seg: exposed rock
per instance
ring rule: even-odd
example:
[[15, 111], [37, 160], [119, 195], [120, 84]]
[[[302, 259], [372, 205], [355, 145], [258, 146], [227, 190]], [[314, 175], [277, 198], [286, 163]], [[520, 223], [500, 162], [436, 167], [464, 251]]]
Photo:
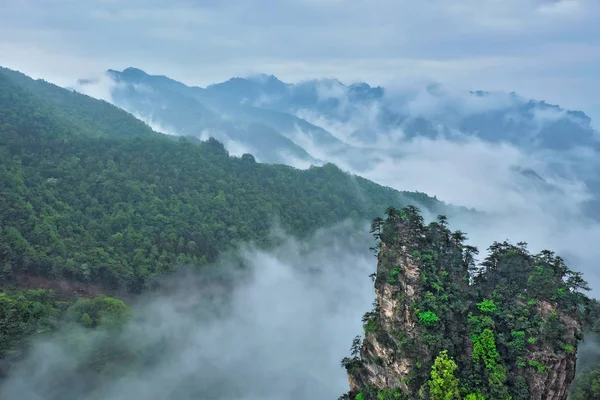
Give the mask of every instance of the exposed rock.
[[523, 244], [495, 243], [485, 263], [490, 269], [474, 274], [473, 249], [463, 245], [464, 236], [459, 232], [449, 232], [443, 220], [425, 227], [413, 208], [400, 210], [388, 210], [388, 218], [379, 229], [375, 226], [376, 237], [380, 237], [377, 271], [375, 280], [376, 304], [375, 309], [365, 315], [365, 334], [359, 355], [347, 361], [348, 379], [350, 387], [349, 398], [354, 399], [360, 393], [363, 400], [432, 398], [427, 382], [436, 357], [445, 349], [457, 367], [455, 379], [461, 382], [460, 393], [448, 399], [464, 399], [468, 393], [474, 399], [565, 400], [575, 375], [577, 346], [582, 326], [574, 304], [582, 295], [565, 283], [572, 272], [552, 253], [529, 254]]

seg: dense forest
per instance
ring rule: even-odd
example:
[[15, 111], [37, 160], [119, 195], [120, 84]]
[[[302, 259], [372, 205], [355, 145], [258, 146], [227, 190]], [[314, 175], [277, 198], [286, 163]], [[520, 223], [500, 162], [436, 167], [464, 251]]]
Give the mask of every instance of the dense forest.
[[[597, 331], [598, 304], [582, 293], [589, 288], [581, 273], [571, 270], [559, 256], [548, 250], [535, 254], [528, 252], [526, 243], [495, 242], [489, 247], [487, 256], [480, 263], [476, 263], [477, 249], [465, 244], [466, 236], [463, 232], [450, 230], [444, 215], [426, 226], [417, 208], [410, 206], [402, 209], [388, 208], [386, 219], [376, 218], [372, 225], [379, 260], [375, 281], [377, 296], [375, 307], [364, 315], [364, 341], [357, 337], [352, 347], [352, 356], [341, 361], [349, 375], [352, 391], [344, 397], [356, 400], [427, 399], [437, 400], [532, 399], [566, 399], [575, 373], [577, 348], [586, 331]], [[573, 399], [594, 399], [598, 396], [596, 383], [598, 366], [581, 376], [574, 388]]]
[[[316, 229], [349, 219], [361, 221], [379, 213], [389, 204], [421, 204], [437, 212], [447, 206], [421, 193], [399, 192], [346, 173], [331, 164], [302, 171], [288, 166], [257, 163], [251, 155], [231, 157], [220, 142], [212, 139], [205, 142], [160, 134], [126, 112], [105, 102], [5, 69], [0, 69], [0, 281], [4, 288], [0, 296], [0, 356], [17, 355], [32, 336], [54, 331], [66, 322], [95, 327], [105, 312], [120, 311], [118, 300], [100, 296], [88, 304], [84, 298], [77, 300], [78, 293], [90, 296], [102, 292], [119, 294], [144, 292], [160, 276], [181, 266], [205, 266], [245, 241], [264, 247], [273, 244], [272, 228], [279, 227], [296, 236], [308, 235]], [[46, 287], [59, 287], [58, 293], [39, 289], [39, 281]], [[94, 286], [93, 290], [74, 283]]]
[[[435, 214], [451, 214], [460, 211], [424, 194], [397, 191], [346, 173], [332, 164], [300, 170], [288, 166], [257, 163], [252, 155], [230, 156], [221, 142], [163, 135], [111, 104], [5, 69], [0, 69], [0, 376], [10, 372], [12, 363], [22, 358], [32, 338], [51, 335], [77, 349], [87, 331], [107, 334], [88, 348], [81, 367], [100, 382], [123, 371], [151, 361], [161, 349], [136, 344], [134, 348], [116, 346], [110, 337], [132, 319], [132, 311], [119, 296], [134, 296], [152, 289], [161, 276], [184, 266], [206, 268], [245, 242], [266, 248], [277, 243], [272, 229], [279, 227], [298, 238], [312, 234], [316, 229], [350, 219], [359, 222], [387, 212], [387, 219], [377, 217], [372, 225], [380, 261], [374, 283], [384, 301], [364, 316], [365, 340], [356, 339], [350, 357], [343, 360], [353, 387], [347, 397], [359, 400], [425, 397], [431, 399], [529, 399], [542, 386], [561, 393], [568, 389], [575, 372], [575, 355], [581, 339], [600, 334], [600, 305], [580, 292], [588, 287], [580, 274], [569, 269], [561, 258], [548, 251], [531, 255], [525, 243], [494, 242], [481, 265], [476, 263], [477, 249], [466, 244], [463, 232], [450, 232], [445, 216], [426, 226], [415, 205]], [[593, 359], [580, 367], [571, 391], [571, 400], [600, 399], [600, 368]], [[391, 313], [410, 325], [393, 324], [385, 317]], [[371, 376], [373, 370], [390, 379], [384, 384]], [[49, 282], [58, 282], [59, 291], [45, 290]], [[403, 367], [393, 371], [388, 367], [401, 359]], [[561, 382], [551, 368], [560, 364]]]
[[287, 166], [256, 163], [251, 155], [231, 158], [221, 143], [214, 140], [202, 142], [155, 133], [140, 121], [107, 103], [39, 81], [35, 81], [13, 72], [0, 75], [0, 261], [4, 280], [23, 273], [98, 283], [112, 289], [123, 288], [135, 292], [141, 292], [153, 277], [180, 265], [204, 265], [217, 259], [219, 254], [242, 242], [253, 241], [259, 245], [268, 245], [270, 231], [276, 223], [294, 235], [305, 235], [318, 228], [349, 218], [364, 219], [376, 215], [389, 204], [417, 203], [435, 210], [444, 206], [425, 194], [399, 192], [343, 172], [332, 164], [301, 171]]

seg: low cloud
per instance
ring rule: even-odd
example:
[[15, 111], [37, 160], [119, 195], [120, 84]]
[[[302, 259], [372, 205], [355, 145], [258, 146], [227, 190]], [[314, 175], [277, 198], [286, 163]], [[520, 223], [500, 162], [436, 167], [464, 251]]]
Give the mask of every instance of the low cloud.
[[[333, 399], [347, 391], [346, 372], [339, 366], [342, 357], [346, 356], [354, 335], [362, 334], [361, 317], [375, 298], [369, 274], [375, 271], [376, 260], [368, 250], [370, 244], [367, 225], [363, 229], [344, 224], [317, 233], [305, 243], [279, 235], [280, 245], [269, 253], [249, 247], [242, 249], [240, 259], [222, 261], [217, 267], [173, 277], [163, 284], [163, 294], [151, 294], [137, 301], [135, 320], [119, 335], [111, 339], [112, 346], [159, 351], [159, 357], [123, 375], [99, 382], [79, 369], [91, 353], [75, 351], [70, 342], [58, 339], [36, 343], [28, 358], [15, 369], [0, 390], [0, 398], [8, 400], [79, 400], [92, 388], [95, 400], [164, 399], [280, 400]], [[76, 349], [93, 349], [99, 341], [107, 339], [103, 330], [86, 333]]]
[[[594, 176], [598, 166], [597, 153], [591, 148], [574, 148], [568, 151], [536, 150], [526, 151], [507, 143], [490, 143], [456, 130], [438, 129], [437, 136], [408, 139], [402, 124], [392, 129], [381, 122], [383, 103], [375, 101], [358, 105], [349, 103], [343, 90], [337, 90], [336, 80], [324, 80], [323, 98], [339, 100], [347, 115], [321, 113], [318, 108], [295, 110], [297, 116], [325, 129], [344, 144], [343, 148], [326, 146], [315, 142], [314, 136], [297, 126], [294, 131], [283, 133], [318, 160], [335, 163], [345, 170], [397, 189], [420, 191], [456, 205], [472, 207], [485, 214], [474, 220], [452, 222], [466, 232], [482, 252], [495, 240], [528, 241], [533, 252], [547, 248], [558, 252], [572, 262], [571, 268], [583, 271], [593, 287], [600, 291], [600, 275], [595, 272], [594, 261], [600, 254], [594, 243], [600, 240], [600, 229], [596, 221], [584, 212], [587, 205], [596, 195], [584, 180]], [[526, 102], [516, 95], [494, 92], [476, 95], [439, 85], [417, 86], [406, 83], [404, 92], [396, 88], [386, 93], [386, 105], [412, 116], [432, 117], [443, 122], [451, 122], [474, 114], [497, 110], [515, 110]], [[546, 124], [568, 115], [563, 111], [549, 107], [544, 109], [534, 109], [530, 135], [534, 135]], [[226, 146], [234, 156], [253, 151], [238, 144], [225, 142]], [[313, 164], [282, 154], [287, 164], [303, 169]], [[268, 105], [273, 99], [263, 98]], [[506, 115], [522, 115], [516, 111]]]
[[398, 109], [411, 116], [440, 120], [446, 122], [456, 122], [455, 119], [462, 118], [475, 114], [505, 109], [524, 103], [525, 99], [503, 92], [489, 92], [479, 95], [472, 94], [464, 90], [458, 90], [433, 82], [408, 92], [394, 87], [388, 94], [390, 102]]
[[[424, 192], [450, 203], [480, 210], [479, 216], [451, 221], [452, 228], [466, 231], [472, 244], [478, 246], [484, 258], [488, 246], [494, 241], [508, 240], [529, 242], [530, 251], [553, 250], [565, 258], [572, 268], [583, 272], [593, 288], [593, 295], [600, 295], [600, 275], [597, 271], [596, 264], [600, 251], [595, 244], [600, 240], [600, 227], [595, 216], [589, 214], [589, 202], [596, 199], [597, 194], [587, 181], [593, 178], [598, 167], [597, 154], [592, 148], [574, 148], [568, 151], [536, 150], [524, 150], [508, 143], [491, 143], [456, 131], [450, 139], [441, 132], [436, 136], [407, 139], [401, 130], [390, 131], [383, 128], [367, 109], [356, 113], [346, 122], [305, 110], [300, 115], [311, 122], [323, 127], [353, 148], [350, 155], [320, 148], [319, 158], [335, 163], [344, 169], [394, 189]], [[437, 100], [427, 105], [425, 115], [445, 113], [462, 116], [487, 110], [502, 109], [516, 100], [507, 95], [466, 96], [474, 101], [450, 110], [443, 110], [456, 96], [438, 92]], [[375, 132], [374, 136], [361, 142], [352, 133], [365, 129]], [[556, 118], [553, 108], [550, 113], [536, 115], [540, 125]], [[359, 154], [363, 163], [357, 164], [354, 159]], [[532, 130], [539, 129], [538, 125], [532, 123]]]

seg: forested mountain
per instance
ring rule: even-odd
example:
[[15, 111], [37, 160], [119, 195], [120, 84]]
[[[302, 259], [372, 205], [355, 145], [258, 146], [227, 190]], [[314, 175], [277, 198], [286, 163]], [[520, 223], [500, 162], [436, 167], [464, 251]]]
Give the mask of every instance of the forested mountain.
[[[261, 247], [273, 245], [276, 238], [269, 233], [277, 226], [299, 237], [310, 234], [316, 229], [349, 219], [359, 222], [379, 213], [389, 204], [419, 204], [437, 213], [447, 208], [444, 204], [424, 194], [397, 191], [348, 174], [331, 164], [300, 170], [284, 165], [259, 164], [250, 153], [239, 157], [231, 157], [221, 143], [211, 138], [203, 143], [194, 138], [174, 137], [157, 133], [128, 113], [108, 103], [37, 80], [33, 80], [18, 72], [2, 69], [0, 74], [0, 279], [6, 291], [0, 295], [0, 357], [7, 355], [14, 359], [24, 347], [30, 335], [51, 332], [69, 321], [93, 327], [127, 309], [120, 300], [102, 297], [87, 301], [83, 298], [103, 293], [141, 293], [164, 273], [185, 265], [205, 266], [242, 243], [252, 242]], [[58, 289], [55, 294], [37, 287]]]
[[[109, 70], [101, 83], [81, 80], [74, 89], [86, 92], [98, 83], [109, 89], [110, 101], [164, 131], [204, 138], [212, 135], [224, 143], [226, 149], [237, 155], [248, 152], [256, 156], [259, 161], [282, 163], [295, 166], [304, 166], [314, 163], [332, 162], [360, 175], [369, 174], [388, 162], [401, 163], [411, 159], [415, 151], [426, 151], [425, 142], [443, 146], [468, 142], [490, 147], [498, 146], [523, 155], [506, 170], [516, 191], [529, 190], [531, 184], [548, 195], [557, 190], [556, 181], [577, 185], [583, 183], [591, 195], [585, 208], [588, 215], [599, 218], [600, 180], [594, 172], [598, 166], [598, 133], [593, 129], [590, 118], [584, 112], [568, 110], [542, 101], [526, 99], [514, 93], [487, 92], [483, 91], [461, 92], [451, 91], [438, 84], [417, 88], [391, 88], [373, 87], [364, 82], [347, 85], [335, 79], [311, 80], [292, 84], [284, 82], [271, 75], [258, 75], [245, 78], [234, 78], [205, 87], [189, 86], [165, 76], [152, 75], [136, 68], [128, 68], [122, 71]], [[532, 175], [518, 172], [529, 169], [550, 181], [542, 188]]]
[[[7, 69], [0, 69], [0, 375], [32, 374], [32, 391], [52, 399], [103, 399], [128, 379], [147, 382], [143, 371], [161, 369], [163, 353], [173, 348], [174, 333], [147, 334], [151, 324], [128, 307], [124, 301], [100, 293], [128, 298], [157, 289], [162, 276], [185, 265], [197, 270], [219, 271], [219, 260], [248, 241], [264, 249], [277, 245], [274, 226], [303, 239], [319, 229], [348, 219], [357, 222], [352, 228], [363, 229], [362, 221], [387, 213], [387, 220], [377, 218], [371, 228], [378, 241], [379, 263], [375, 281], [378, 305], [364, 317], [365, 341], [355, 340], [352, 358], [343, 359], [349, 374], [353, 400], [396, 399], [419, 392], [427, 399], [542, 399], [550, 390], [563, 400], [575, 373], [575, 352], [584, 332], [599, 332], [600, 306], [580, 293], [586, 282], [550, 251], [530, 255], [524, 244], [494, 243], [481, 273], [474, 265], [475, 247], [464, 245], [465, 235], [447, 229], [445, 216], [427, 226], [413, 205], [435, 215], [465, 212], [422, 193], [400, 192], [345, 172], [332, 164], [300, 170], [287, 165], [258, 163], [250, 153], [232, 157], [222, 143], [212, 138], [202, 141], [192, 135], [210, 119], [222, 123], [219, 112], [199, 107], [187, 97], [190, 90], [234, 109], [236, 93], [257, 97], [266, 86], [270, 95], [289, 87], [272, 77], [258, 77], [257, 81], [236, 81], [208, 89], [189, 88], [163, 77], [152, 77], [164, 87], [152, 97], [158, 101], [167, 90], [176, 99], [169, 117], [178, 120], [177, 110], [186, 110], [190, 130], [178, 137], [158, 133], [126, 111], [107, 103]], [[268, 132], [266, 121], [277, 121], [278, 127], [303, 126], [325, 143], [340, 144], [323, 129], [281, 111], [240, 106], [236, 112], [245, 116], [244, 130], [253, 124], [254, 133]], [[216, 374], [209, 386], [198, 387], [197, 378], [186, 378], [169, 395], [190, 399], [220, 393], [222, 397], [235, 396], [240, 386], [229, 387], [227, 374]], [[33, 337], [53, 339], [41, 354], [55, 355], [53, 346], [71, 349], [77, 356], [72, 365], [55, 356], [44, 365], [26, 355]], [[589, 361], [573, 389], [573, 399], [597, 397], [595, 359]], [[374, 102], [383, 95], [382, 89], [356, 85], [349, 87], [353, 104]], [[306, 105], [319, 95], [314, 82], [299, 87]], [[11, 380], [11, 385], [0, 389], [14, 397], [27, 383]], [[228, 288], [235, 279], [216, 274], [215, 282]], [[547, 183], [533, 170], [520, 171], [543, 186]], [[74, 374], [81, 379], [76, 386], [68, 384]], [[340, 104], [331, 104], [329, 113], [335, 113]], [[211, 285], [193, 287], [201, 292]], [[184, 316], [195, 318], [202, 310]]]
[[[314, 146], [332, 146], [337, 150], [352, 145], [343, 142], [351, 137], [353, 143], [367, 144], [376, 138], [396, 129], [402, 129], [405, 138], [434, 137], [440, 134], [452, 135], [455, 130], [492, 142], [508, 142], [528, 150], [545, 149], [564, 151], [577, 146], [598, 147], [598, 139], [588, 116], [584, 112], [568, 110], [542, 101], [525, 99], [515, 94], [475, 91], [465, 93], [459, 98], [435, 83], [420, 91], [409, 90], [403, 91], [373, 87], [363, 82], [346, 85], [335, 79], [312, 80], [293, 84], [283, 82], [271, 75], [258, 75], [245, 78], [235, 78], [203, 88], [188, 86], [165, 76], [152, 75], [133, 67], [121, 71], [109, 70], [106, 75], [113, 81], [112, 98], [116, 104], [145, 118], [161, 122], [182, 134], [200, 135], [202, 130], [215, 130], [234, 139], [238, 139], [250, 146], [261, 137], [255, 133], [243, 136], [240, 129], [246, 124], [257, 123], [264, 127], [270, 127], [297, 144], [309, 138]], [[322, 116], [328, 122], [351, 123], [350, 137], [338, 137], [319, 125]], [[85, 89], [92, 81], [80, 80], [77, 88]], [[225, 124], [223, 118], [239, 123]]]
[[[499, 399], [526, 400], [566, 400], [575, 375], [577, 346], [584, 336], [584, 324], [590, 311], [590, 300], [581, 291], [590, 289], [581, 275], [567, 267], [562, 259], [549, 250], [531, 255], [525, 243], [494, 242], [490, 247], [490, 252], [479, 266], [473, 261], [478, 249], [464, 245], [465, 235], [459, 231], [451, 232], [444, 217], [426, 225], [416, 209], [409, 207], [399, 210], [389, 207], [386, 220], [378, 218], [373, 221], [372, 231], [377, 241], [378, 261], [375, 283], [377, 298], [373, 309], [364, 315], [364, 341], [357, 337], [352, 346], [352, 357], [341, 362], [348, 372], [351, 391], [342, 398], [357, 400], [391, 400], [395, 399], [470, 400]], [[589, 377], [585, 377], [578, 390], [589, 392]]]
[[157, 134], [131, 115], [107, 103], [39, 81], [35, 81], [15, 72], [3, 70], [0, 76], [1, 169], [0, 210], [2, 261], [5, 278], [23, 272], [101, 283], [109, 287], [142, 291], [150, 278], [181, 264], [204, 264], [216, 260], [219, 253], [245, 240], [266, 244], [272, 224], [278, 222], [285, 229], [299, 236], [346, 218], [364, 218], [380, 212], [387, 204], [418, 203], [436, 210], [444, 205], [424, 194], [399, 192], [347, 174], [331, 164], [302, 171], [288, 166], [259, 164], [248, 153], [240, 158], [230, 157], [222, 144], [213, 139], [203, 142]]

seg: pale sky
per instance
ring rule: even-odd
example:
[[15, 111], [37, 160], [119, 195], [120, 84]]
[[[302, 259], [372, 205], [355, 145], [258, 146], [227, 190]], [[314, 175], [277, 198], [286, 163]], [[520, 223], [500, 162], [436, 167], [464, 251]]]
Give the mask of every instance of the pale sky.
[[230, 0], [226, 1], [208, 0], [0, 0], [0, 64], [63, 85], [71, 84], [77, 78], [94, 76], [109, 68], [118, 69], [135, 66], [154, 74], [163, 74], [191, 85], [204, 85], [258, 72], [273, 74], [286, 81], [336, 76], [345, 83], [360, 80], [390, 86], [401, 85], [418, 80], [434, 80], [455, 88], [513, 91], [525, 96], [584, 111], [599, 122], [600, 115], [600, 0]]

